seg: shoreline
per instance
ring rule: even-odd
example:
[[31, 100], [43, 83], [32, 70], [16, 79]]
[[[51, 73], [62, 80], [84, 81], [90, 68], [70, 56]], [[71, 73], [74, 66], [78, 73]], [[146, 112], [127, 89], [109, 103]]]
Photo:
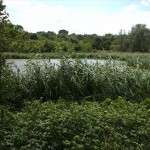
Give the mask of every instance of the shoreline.
[[2, 54], [5, 59], [41, 59], [39, 58], [45, 59], [43, 58], [52, 59], [59, 59], [66, 56], [70, 58], [80, 58], [97, 59], [108, 59], [108, 58], [116, 60], [120, 60], [124, 61], [128, 58], [131, 57], [135, 57], [137, 58], [142, 57], [146, 56], [145, 57], [149, 56], [150, 58], [150, 53], [143, 53], [135, 52], [137, 53], [127, 52], [116, 52], [108, 51], [110, 52], [103, 51], [105, 52], [81, 52], [75, 53], [77, 52], [69, 53], [38, 53], [23, 53], [9, 52], [5, 52]]

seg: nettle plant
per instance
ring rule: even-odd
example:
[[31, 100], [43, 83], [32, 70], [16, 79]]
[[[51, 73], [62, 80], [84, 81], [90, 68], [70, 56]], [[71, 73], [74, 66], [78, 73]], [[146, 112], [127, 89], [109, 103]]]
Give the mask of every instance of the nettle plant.
[[150, 149], [149, 138], [149, 131], [150, 127], [149, 122], [149, 107], [150, 99], [146, 99], [141, 103], [134, 103], [128, 102], [120, 97], [114, 101], [115, 100], [108, 99], [101, 103], [95, 102], [90, 102], [84, 101], [79, 104], [76, 102], [69, 102], [65, 100], [60, 99], [57, 103], [49, 102], [42, 103], [39, 101], [35, 101], [32, 103], [28, 103], [24, 109], [20, 112], [14, 113], [4, 110], [4, 115], [0, 130], [1, 138], [1, 143], [0, 148], [3, 149], [57, 149], [55, 150], [61, 149], [92, 149], [96, 150], [101, 149], [119, 149], [123, 150], [132, 149]]

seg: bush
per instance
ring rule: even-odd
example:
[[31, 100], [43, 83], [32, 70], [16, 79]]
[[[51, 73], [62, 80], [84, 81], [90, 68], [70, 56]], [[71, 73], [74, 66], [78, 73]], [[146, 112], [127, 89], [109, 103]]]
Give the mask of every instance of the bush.
[[93, 150], [106, 149], [121, 149], [119, 150], [135, 149], [148, 150], [150, 147], [149, 141], [150, 137], [149, 130], [150, 132], [149, 112], [149, 108], [147, 107], [147, 103], [150, 99], [143, 103], [134, 104], [126, 101], [120, 97], [115, 101], [108, 99], [102, 103], [92, 102], [82, 102], [80, 105], [76, 102], [68, 102], [63, 100], [59, 100], [58, 103], [48, 103], [48, 102], [41, 104], [38, 100], [33, 103], [29, 103], [21, 112], [15, 113], [11, 113], [5, 110], [2, 111], [5, 113], [1, 122], [0, 134], [1, 133], [1, 142], [0, 148], [1, 150], [10, 149], [18, 149], [22, 150], [31, 149], [52, 149], [56, 150], [65, 149], [79, 149], [83, 150], [89, 149]]

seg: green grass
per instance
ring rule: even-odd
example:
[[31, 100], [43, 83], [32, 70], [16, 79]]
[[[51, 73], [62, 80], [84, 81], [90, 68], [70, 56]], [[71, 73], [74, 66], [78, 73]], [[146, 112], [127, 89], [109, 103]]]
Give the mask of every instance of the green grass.
[[[135, 52], [137, 53], [125, 52], [120, 52], [104, 51], [101, 51], [97, 52], [78, 52], [66, 53], [66, 55], [68, 55], [68, 54], [73, 58], [79, 57], [80, 58], [93, 58], [93, 59], [97, 58], [108, 59], [106, 58], [111, 57], [113, 59], [126, 60], [127, 58], [133, 56], [131, 57], [135, 57], [137, 58], [142, 56], [146, 56], [150, 55], [150, 53], [143, 53]], [[57, 53], [28, 53], [22, 53], [10, 52], [7, 52], [3, 53], [3, 54], [7, 60], [7, 58], [10, 58], [14, 59], [29, 58], [61, 58], [61, 54]], [[63, 52], [64, 53], [65, 55], [65, 52]]]
[[37, 101], [28, 104], [21, 112], [13, 113], [8, 111], [3, 108], [1, 115], [3, 114], [0, 126], [0, 149], [3, 150], [7, 149], [32, 150], [39, 150], [43, 149], [56, 150], [88, 150], [86, 149], [93, 150], [131, 150], [135, 149], [146, 150], [150, 149], [150, 119], [149, 121], [150, 113], [149, 115], [150, 107], [150, 99], [145, 100], [141, 103], [132, 103], [126, 101], [121, 97], [114, 101], [108, 99], [101, 103], [93, 102], [89, 102], [83, 101], [80, 105], [76, 102], [71, 102], [60, 100], [56, 103], [41, 103]]
[[128, 65], [134, 67], [134, 68], [138, 66], [139, 67], [142, 69], [146, 69], [150, 70], [150, 53], [138, 53], [120, 52], [115, 52], [107, 51], [109, 52], [103, 51], [99, 51], [101, 52], [90, 52], [70, 53], [15, 53], [7, 52], [3, 54], [4, 58], [9, 59], [30, 59], [34, 58], [35, 59], [44, 58], [51, 59], [58, 58], [62, 58], [62, 54], [63, 55], [69, 56], [68, 55], [72, 58], [80, 58], [97, 59], [102, 59], [106, 60], [111, 58], [111, 59], [115, 60], [126, 61]]
[[59, 54], [57, 53], [22, 53], [10, 52], [6, 52], [2, 54], [4, 55], [3, 56], [7, 59], [32, 59], [47, 58], [59, 58]]

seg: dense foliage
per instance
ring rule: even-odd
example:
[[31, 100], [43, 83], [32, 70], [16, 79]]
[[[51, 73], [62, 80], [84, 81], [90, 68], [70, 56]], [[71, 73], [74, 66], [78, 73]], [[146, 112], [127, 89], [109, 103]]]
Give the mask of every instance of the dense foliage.
[[65, 57], [65, 58], [61, 60], [59, 65], [55, 65], [50, 62], [46, 60], [41, 63], [40, 61], [34, 62], [31, 59], [26, 65], [26, 71], [20, 71], [16, 68], [13, 72], [11, 66], [9, 65], [2, 69], [1, 92], [1, 105], [4, 105], [8, 107], [17, 109], [21, 108], [26, 101], [32, 101], [32, 99], [42, 99], [42, 101], [52, 100], [56, 100], [61, 97], [67, 100], [75, 100], [80, 101], [83, 99], [101, 101], [105, 100], [107, 98], [115, 99], [119, 96], [121, 96], [128, 100], [132, 100], [141, 101], [146, 98], [150, 98], [150, 74], [149, 70], [141, 70], [137, 65], [136, 69], [128, 66], [123, 63], [110, 60], [105, 61], [105, 65], [101, 65], [101, 59], [94, 64], [89, 64], [86, 60], [74, 59], [70, 59]]
[[[7, 149], [20, 149], [24, 150], [33, 149], [48, 149], [53, 150], [68, 149], [79, 149], [84, 150], [88, 149], [95, 150], [117, 149], [124, 150], [133, 149], [148, 150], [150, 147], [150, 114], [150, 92], [150, 74], [149, 70], [141, 70], [138, 66], [135, 68], [131, 68], [126, 65], [110, 60], [103, 66], [98, 63], [91, 65], [84, 60], [84, 61], [65, 58], [60, 61], [60, 65], [55, 65], [48, 62], [41, 64], [40, 62], [34, 63], [30, 60], [26, 66], [26, 71], [22, 72], [18, 70], [12, 71], [11, 65], [7, 64], [2, 68], [1, 81], [1, 88], [0, 92], [1, 97], [0, 106], [0, 149], [4, 150]], [[40, 99], [40, 101], [35, 101], [35, 99]]]
[[7, 30], [7, 34], [8, 34], [10, 39], [14, 39], [10, 41], [11, 45], [9, 49], [7, 51], [13, 52], [17, 52], [30, 53], [37, 52], [41, 53], [46, 52], [57, 52], [61, 51], [68, 52], [93, 52], [101, 50], [126, 51], [130, 51], [134, 52], [138, 51], [143, 52], [149, 52], [150, 50], [150, 29], [145, 26], [147, 25], [142, 24], [138, 24], [132, 27], [130, 32], [128, 34], [120, 32], [119, 35], [106, 34], [102, 36], [96, 35], [97, 34], [90, 35], [86, 34], [82, 35], [74, 34], [76, 33], [70, 34], [69, 35], [67, 30], [60, 30], [57, 34], [53, 32], [50, 31], [46, 32], [43, 31], [35, 33], [31, 33], [24, 31], [23, 27], [19, 25], [14, 25], [10, 23], [9, 22], [6, 26]]
[[0, 52], [7, 50], [6, 49], [7, 43], [6, 45], [7, 40], [6, 33], [7, 31], [5, 30], [7, 30], [5, 26], [6, 26], [8, 22], [7, 18], [8, 20], [8, 15], [5, 11], [6, 6], [2, 4], [4, 3], [2, 2], [4, 1], [0, 0]]
[[3, 109], [3, 116], [1, 116], [0, 133], [1, 138], [0, 141], [0, 149], [3, 150], [9, 149], [20, 150], [39, 150], [43, 149], [52, 150], [95, 150], [132, 150], [136, 149], [145, 150], [150, 150], [150, 119], [149, 121], [150, 113], [150, 99], [145, 100], [141, 103], [134, 104], [126, 101], [121, 97], [114, 101], [107, 99], [104, 103], [90, 102], [83, 102], [80, 104], [73, 102], [68, 102], [61, 100], [57, 103], [48, 103], [48, 102], [41, 104], [38, 100], [33, 103], [29, 103], [21, 112], [13, 113]]
[[[4, 63], [4, 59], [2, 55], [2, 52], [7, 51], [8, 51], [8, 46], [9, 44], [7, 34], [7, 30], [6, 26], [8, 22], [8, 15], [5, 11], [5, 7], [7, 6], [3, 5], [3, 1], [1, 0], [0, 1], [0, 68], [2, 67]], [[1, 74], [1, 69], [0, 72]]]
[[40, 31], [36, 33], [32, 33], [25, 31], [23, 27], [20, 25], [15, 25], [10, 22], [7, 21], [8, 15], [5, 11], [5, 5], [3, 5], [3, 1], [1, 0], [0, 1], [0, 49], [1, 51], [30, 53], [34, 52], [38, 53], [39, 52], [57, 52], [61, 51], [74, 52], [92, 52], [102, 50], [126, 51], [130, 51], [134, 52], [138, 51], [143, 52], [150, 52], [150, 28], [149, 28], [144, 24], [135, 24], [137, 25], [131, 27], [131, 31], [128, 33], [122, 30], [120, 32], [118, 35], [114, 35], [109, 33], [102, 36], [95, 34], [87, 35], [89, 34], [80, 35], [82, 34], [74, 34], [76, 33], [69, 34], [69, 31], [68, 31], [64, 29], [59, 30], [57, 34], [52, 31], [44, 32], [46, 31]]
[[6, 52], [17, 52], [30, 53], [37, 52], [35, 53], [46, 52], [57, 52], [61, 51], [74, 52], [93, 52], [102, 50], [125, 51], [130, 51], [134, 52], [138, 51], [143, 52], [150, 52], [150, 29], [144, 24], [135, 24], [137, 25], [131, 27], [131, 31], [128, 33], [122, 30], [120, 32], [118, 35], [114, 35], [109, 33], [102, 36], [95, 34], [87, 35], [89, 34], [80, 35], [82, 34], [74, 34], [76, 33], [69, 34], [69, 31], [68, 31], [64, 29], [59, 30], [57, 34], [52, 31], [44, 32], [46, 31], [40, 31], [36, 33], [32, 33], [25, 31], [23, 27], [20, 25], [15, 25], [10, 22], [7, 21], [8, 15], [5, 11], [5, 4], [4, 6], [2, 0], [0, 0], [0, 49]]
[[[128, 34], [122, 31], [117, 35], [107, 34], [103, 36], [99, 36], [95, 34], [91, 35], [81, 35], [71, 34], [66, 30], [62, 29], [57, 34], [51, 31], [45, 32], [30, 33], [25, 31], [21, 25], [15, 25], [7, 21], [8, 15], [5, 11], [5, 7], [2, 0], [0, 0], [0, 95], [0, 149], [3, 150], [36, 150], [46, 149], [53, 150], [106, 150], [127, 150], [129, 149], [150, 150], [150, 62], [149, 55], [136, 53], [131, 55], [127, 53], [122, 54], [114, 53], [108, 58], [106, 53], [99, 55], [98, 50], [130, 51], [135, 52], [135, 51], [150, 52], [150, 29], [146, 25], [140, 24], [133, 26]], [[44, 55], [38, 54], [34, 58], [41, 58], [41, 56], [47, 58], [49, 54], [54, 58], [60, 58], [65, 55], [62, 53], [58, 56], [59, 52], [77, 52], [71, 54], [71, 57], [65, 57], [60, 60], [60, 64], [56, 65], [46, 60], [41, 63], [40, 61], [34, 62], [29, 60], [25, 66], [25, 70], [20, 70], [13, 64], [6, 64], [3, 57], [8, 56], [23, 58], [30, 57], [32, 58], [38, 51]], [[77, 57], [81, 58], [83, 54], [89, 58], [96, 57], [109, 59], [104, 63], [100, 60], [93, 64], [89, 64], [87, 60], [75, 59], [71, 59]], [[110, 58], [122, 60], [126, 60], [126, 62], [116, 62]], [[80, 53], [82, 52], [93, 52], [91, 53]], [[6, 54], [1, 52], [11, 52]], [[21, 53], [19, 56], [17, 52]]]

